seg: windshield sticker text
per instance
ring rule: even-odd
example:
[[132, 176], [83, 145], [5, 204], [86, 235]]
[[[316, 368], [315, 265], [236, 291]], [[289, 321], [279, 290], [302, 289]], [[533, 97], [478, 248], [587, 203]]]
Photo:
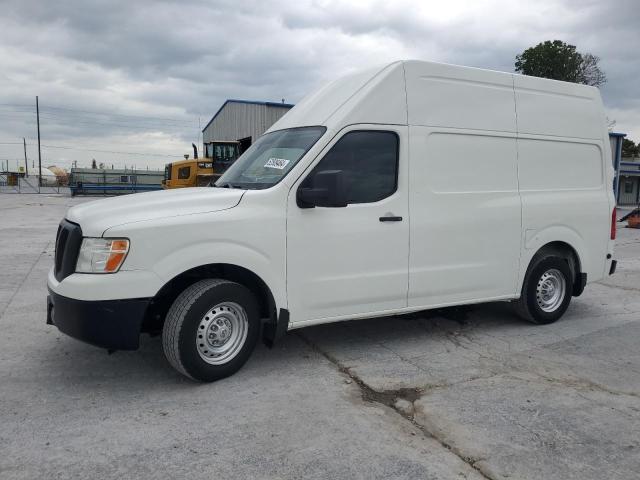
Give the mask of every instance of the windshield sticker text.
[[268, 159], [268, 160], [264, 166], [266, 168], [273, 168], [282, 170], [283, 169], [289, 164], [290, 160], [272, 157]]

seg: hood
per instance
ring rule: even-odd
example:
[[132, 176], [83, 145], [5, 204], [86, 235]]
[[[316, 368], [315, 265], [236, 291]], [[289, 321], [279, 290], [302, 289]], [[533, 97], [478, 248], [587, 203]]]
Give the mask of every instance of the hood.
[[68, 210], [66, 217], [70, 222], [79, 223], [85, 236], [102, 236], [103, 232], [109, 228], [125, 224], [169, 217], [212, 212], [228, 209], [237, 206], [245, 190], [208, 187], [210, 188], [188, 188], [158, 191], [120, 196], [90, 202], [75, 206]]

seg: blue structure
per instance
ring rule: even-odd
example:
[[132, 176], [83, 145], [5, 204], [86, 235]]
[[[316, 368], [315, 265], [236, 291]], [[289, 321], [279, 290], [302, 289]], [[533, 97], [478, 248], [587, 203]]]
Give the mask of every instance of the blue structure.
[[156, 190], [162, 190], [162, 181], [164, 177], [164, 171], [158, 171], [121, 169], [116, 170], [110, 169], [94, 169], [72, 168], [69, 178], [69, 185], [72, 196], [84, 194], [91, 195], [119, 195]]
[[627, 136], [624, 133], [610, 132], [609, 135], [611, 146], [612, 157], [613, 165], [615, 173], [614, 177], [613, 188], [617, 203], [619, 200], [619, 180], [621, 164], [621, 159], [622, 147], [623, 139]]

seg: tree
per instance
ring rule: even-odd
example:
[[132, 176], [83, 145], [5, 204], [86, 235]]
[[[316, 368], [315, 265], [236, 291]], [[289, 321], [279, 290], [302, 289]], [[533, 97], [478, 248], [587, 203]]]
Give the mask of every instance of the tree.
[[634, 144], [634, 142], [628, 139], [624, 138], [622, 145], [622, 157], [632, 157], [640, 155], [640, 144], [638, 145]]
[[590, 53], [582, 54], [581, 75], [581, 82], [587, 85], [599, 87], [607, 81], [605, 73], [600, 69], [598, 65], [600, 58]]
[[520, 54], [516, 56], [515, 71], [527, 75], [547, 78], [595, 86], [600, 86], [606, 82], [606, 75], [599, 67], [600, 58], [590, 53], [580, 54], [575, 47], [559, 40], [542, 42], [525, 50]]
[[91, 168], [93, 169], [97, 169], [97, 164], [95, 159], [92, 159], [92, 163]]

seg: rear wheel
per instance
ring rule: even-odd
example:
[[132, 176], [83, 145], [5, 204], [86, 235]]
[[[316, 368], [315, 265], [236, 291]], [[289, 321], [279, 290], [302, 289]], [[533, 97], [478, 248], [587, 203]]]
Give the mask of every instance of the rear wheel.
[[233, 374], [244, 365], [254, 348], [259, 335], [260, 323], [258, 305], [254, 295], [245, 287], [237, 283], [220, 279], [210, 279], [197, 282], [183, 291], [174, 302], [167, 314], [163, 330], [163, 349], [166, 357], [172, 366], [181, 373], [193, 379], [208, 382], [223, 378]]
[[526, 275], [520, 298], [516, 305], [517, 313], [525, 319], [537, 324], [548, 324], [556, 321], [564, 314], [570, 303], [573, 290], [573, 277], [567, 261], [563, 258], [553, 255], [542, 255], [533, 260]]

